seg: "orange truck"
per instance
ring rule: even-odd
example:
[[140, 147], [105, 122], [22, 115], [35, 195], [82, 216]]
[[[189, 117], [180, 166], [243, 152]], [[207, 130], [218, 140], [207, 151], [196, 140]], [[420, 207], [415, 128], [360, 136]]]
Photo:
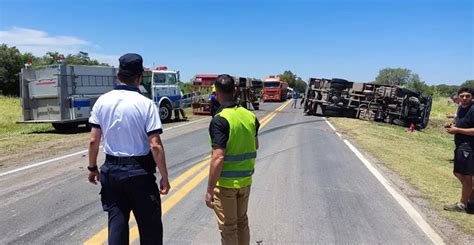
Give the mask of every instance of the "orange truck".
[[281, 81], [279, 76], [269, 76], [264, 79], [263, 84], [263, 100], [264, 102], [273, 101], [285, 101], [287, 97], [288, 89], [288, 83]]

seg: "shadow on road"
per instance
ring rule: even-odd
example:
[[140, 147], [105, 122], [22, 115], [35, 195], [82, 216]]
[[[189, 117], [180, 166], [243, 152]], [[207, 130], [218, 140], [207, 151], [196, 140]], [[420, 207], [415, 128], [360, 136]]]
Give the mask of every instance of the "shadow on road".
[[325, 120], [323, 119], [316, 119], [318, 120], [314, 120], [301, 122], [290, 124], [283, 125], [278, 127], [276, 127], [266, 130], [265, 130], [258, 134], [261, 135], [262, 135], [270, 133], [276, 131], [300, 125], [312, 123], [317, 122], [322, 122]]

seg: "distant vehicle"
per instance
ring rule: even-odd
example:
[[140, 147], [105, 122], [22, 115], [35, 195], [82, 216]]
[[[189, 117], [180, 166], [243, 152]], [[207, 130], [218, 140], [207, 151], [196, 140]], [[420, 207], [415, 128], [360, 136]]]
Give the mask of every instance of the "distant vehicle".
[[279, 76], [269, 76], [264, 79], [263, 84], [263, 100], [264, 102], [273, 101], [280, 101], [278, 102], [284, 101], [287, 99], [288, 87], [288, 83], [281, 81]]
[[[100, 95], [110, 91], [120, 82], [115, 78], [119, 68], [100, 66], [87, 66], [77, 65], [57, 64], [44, 67], [28, 67], [21, 69], [20, 84], [23, 120], [18, 123], [51, 123], [57, 131], [69, 131], [81, 124], [87, 124], [92, 107]], [[177, 81], [179, 81], [179, 71], [168, 71], [166, 67], [158, 67], [157, 69], [144, 71], [142, 84], [140, 88], [141, 93], [154, 101], [159, 108], [160, 119], [165, 122], [170, 121], [172, 109], [179, 108], [179, 102], [181, 96]]]
[[193, 114], [198, 115], [211, 115], [211, 111], [210, 96], [212, 91], [212, 87], [215, 80], [218, 76], [217, 74], [196, 74], [192, 80], [192, 91], [193, 95], [191, 102], [191, 106], [193, 110]]
[[417, 129], [424, 129], [428, 124], [432, 102], [432, 98], [418, 91], [407, 89], [402, 87], [369, 83], [356, 83], [341, 79], [328, 79], [310, 78], [309, 85], [306, 90], [304, 112], [311, 115], [338, 116], [357, 118], [364, 120], [381, 121], [407, 127], [413, 125]]
[[[194, 76], [192, 83], [192, 90], [194, 95], [192, 99], [192, 103], [193, 113], [199, 115], [211, 115], [211, 106], [210, 102], [209, 97], [212, 91], [212, 87], [216, 78], [219, 76], [215, 74], [199, 74]], [[244, 77], [233, 76], [237, 86], [237, 93], [235, 98], [240, 105], [248, 109], [252, 108], [255, 110], [259, 110], [259, 100], [258, 98], [259, 92], [262, 88], [262, 82], [259, 80], [252, 79]]]
[[255, 110], [259, 110], [259, 101], [258, 94], [259, 96], [259, 91], [262, 87], [262, 81], [244, 77], [233, 77], [237, 84], [237, 90], [236, 99], [239, 104], [245, 108], [249, 109], [253, 108]]

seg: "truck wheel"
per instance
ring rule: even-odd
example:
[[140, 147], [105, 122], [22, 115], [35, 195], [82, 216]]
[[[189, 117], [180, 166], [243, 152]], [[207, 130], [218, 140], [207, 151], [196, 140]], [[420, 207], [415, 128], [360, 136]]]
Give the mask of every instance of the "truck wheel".
[[342, 90], [347, 88], [351, 88], [352, 87], [352, 83], [348, 81], [347, 80], [334, 78], [331, 81], [330, 87], [333, 89], [338, 90]]
[[76, 123], [52, 123], [53, 128], [57, 131], [61, 133], [71, 132], [78, 128], [78, 124]]
[[342, 112], [342, 108], [337, 106], [331, 105], [327, 105], [324, 110], [324, 116], [336, 117], [341, 116]]
[[391, 122], [394, 124], [399, 126], [406, 127], [408, 126], [408, 122], [407, 124], [406, 122], [399, 119], [395, 119]]
[[166, 102], [165, 102], [161, 104], [160, 103], [159, 112], [160, 116], [160, 120], [163, 122], [170, 122], [172, 115], [172, 109], [170, 104]]

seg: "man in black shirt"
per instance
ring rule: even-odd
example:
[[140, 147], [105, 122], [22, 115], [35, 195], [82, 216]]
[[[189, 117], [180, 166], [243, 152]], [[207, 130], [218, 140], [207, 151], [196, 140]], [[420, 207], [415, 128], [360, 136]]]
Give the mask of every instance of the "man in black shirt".
[[454, 166], [453, 174], [458, 178], [462, 185], [461, 199], [457, 203], [450, 205], [445, 205], [444, 209], [449, 211], [474, 212], [474, 193], [472, 190], [472, 176], [474, 176], [474, 107], [472, 103], [473, 94], [470, 88], [461, 88], [458, 93], [460, 104], [455, 120], [455, 125], [449, 126], [446, 127], [447, 132], [454, 135], [455, 139]]

